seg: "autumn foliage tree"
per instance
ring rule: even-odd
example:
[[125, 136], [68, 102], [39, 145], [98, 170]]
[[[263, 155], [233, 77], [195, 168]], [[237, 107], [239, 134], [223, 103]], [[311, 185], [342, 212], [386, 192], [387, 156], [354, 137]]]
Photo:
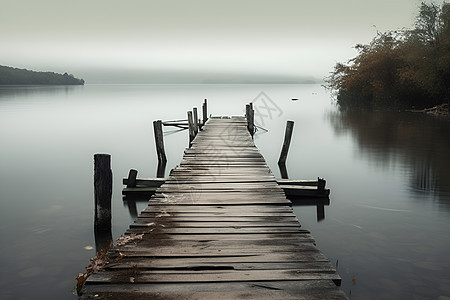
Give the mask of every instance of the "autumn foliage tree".
[[414, 30], [401, 30], [378, 33], [370, 43], [365, 45], [355, 45], [359, 55], [344, 64], [338, 63], [331, 74], [326, 80], [328, 86], [336, 95], [337, 102], [342, 109], [364, 108], [375, 109], [424, 108], [450, 101], [450, 4], [445, 3], [440, 7], [434, 4], [422, 3], [416, 21]]

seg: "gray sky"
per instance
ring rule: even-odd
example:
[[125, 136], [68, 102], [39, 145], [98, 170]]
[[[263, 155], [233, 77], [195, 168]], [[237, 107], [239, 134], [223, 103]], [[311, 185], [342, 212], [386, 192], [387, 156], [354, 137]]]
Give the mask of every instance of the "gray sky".
[[285, 0], [233, 0], [223, 1], [201, 0], [192, 1], [148, 0], [0, 0], [0, 64], [23, 68], [73, 73], [78, 77], [95, 77], [93, 70], [133, 70], [137, 72], [195, 72], [267, 74], [277, 76], [313, 76], [321, 78], [327, 75], [337, 61], [345, 61], [357, 54], [352, 47], [357, 43], [368, 43], [376, 33], [376, 28], [381, 31], [406, 27], [411, 29], [421, 0]]

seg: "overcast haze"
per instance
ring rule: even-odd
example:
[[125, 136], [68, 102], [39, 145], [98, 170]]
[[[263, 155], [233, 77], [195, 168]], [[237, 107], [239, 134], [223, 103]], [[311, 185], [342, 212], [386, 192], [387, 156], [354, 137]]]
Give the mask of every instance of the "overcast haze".
[[203, 79], [216, 79], [225, 74], [239, 75], [246, 79], [260, 77], [265, 80], [280, 78], [284, 80], [307, 76], [322, 78], [330, 72], [337, 61], [345, 61], [357, 54], [352, 47], [357, 43], [368, 43], [377, 32], [413, 26], [420, 0], [345, 0], [277, 1], [273, 0], [245, 1], [211, 1], [89, 0], [68, 1], [64, 0], [0, 0], [0, 65], [46, 71], [69, 72], [85, 79], [88, 83], [103, 82], [117, 82], [123, 80], [125, 73], [132, 82], [136, 77], [150, 81], [173, 81], [182, 82], [193, 75]]

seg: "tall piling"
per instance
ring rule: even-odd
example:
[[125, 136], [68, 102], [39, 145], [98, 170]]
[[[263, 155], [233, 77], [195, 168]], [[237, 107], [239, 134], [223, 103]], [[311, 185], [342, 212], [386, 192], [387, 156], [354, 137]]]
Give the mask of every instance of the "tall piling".
[[252, 137], [254, 136], [254, 131], [255, 133], [254, 127], [255, 129], [254, 120], [254, 113], [253, 104], [251, 103], [246, 105], [246, 110], [247, 126], [248, 130]]
[[94, 157], [94, 231], [97, 251], [104, 248], [107, 248], [112, 240], [111, 221], [112, 217], [111, 208], [112, 186], [111, 156], [108, 154], [95, 154]]
[[283, 144], [278, 163], [279, 165], [281, 164], [285, 164], [287, 158], [288, 152], [290, 145], [294, 125], [294, 121], [287, 121], [286, 125], [284, 141]]
[[193, 115], [192, 111], [188, 111], [187, 114], [188, 119], [189, 133], [189, 148], [190, 148], [195, 137], [194, 127], [193, 120]]
[[203, 125], [207, 122], [208, 118], [207, 113], [207, 99], [204, 99], [204, 102], [202, 106], [203, 120]]
[[158, 161], [160, 164], [164, 164], [168, 161], [167, 160], [165, 152], [164, 141], [163, 136], [162, 121], [158, 120], [153, 122], [154, 134], [155, 138], [155, 142], [157, 153]]
[[194, 107], [193, 110], [193, 118], [194, 132], [195, 137], [198, 133], [199, 129], [198, 112], [197, 107]]

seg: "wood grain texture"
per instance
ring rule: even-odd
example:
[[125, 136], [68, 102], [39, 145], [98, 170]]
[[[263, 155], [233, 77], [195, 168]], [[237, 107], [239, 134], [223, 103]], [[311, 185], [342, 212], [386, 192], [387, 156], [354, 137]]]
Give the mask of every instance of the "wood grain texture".
[[[101, 270], [91, 275], [87, 280], [80, 299], [348, 299], [338, 287], [341, 279], [326, 257], [317, 248], [309, 231], [302, 228], [288, 200], [252, 140], [246, 119], [242, 117], [211, 117], [192, 141], [180, 164], [158, 188], [146, 207], [132, 224], [125, 234], [127, 242], [115, 246], [108, 251], [109, 263]], [[307, 189], [318, 183], [307, 183]]]

